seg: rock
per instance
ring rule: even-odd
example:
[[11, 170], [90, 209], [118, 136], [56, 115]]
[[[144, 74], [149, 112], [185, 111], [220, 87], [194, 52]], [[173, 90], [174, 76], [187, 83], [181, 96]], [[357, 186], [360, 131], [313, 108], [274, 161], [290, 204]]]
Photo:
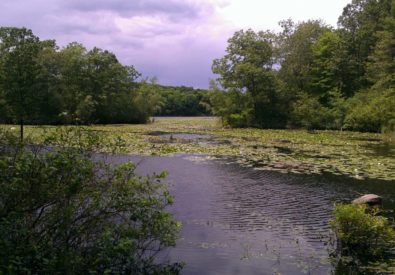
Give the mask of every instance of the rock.
[[382, 197], [379, 196], [374, 194], [366, 194], [368, 195], [364, 195], [352, 201], [352, 204], [366, 204], [370, 206], [381, 206], [382, 204]]

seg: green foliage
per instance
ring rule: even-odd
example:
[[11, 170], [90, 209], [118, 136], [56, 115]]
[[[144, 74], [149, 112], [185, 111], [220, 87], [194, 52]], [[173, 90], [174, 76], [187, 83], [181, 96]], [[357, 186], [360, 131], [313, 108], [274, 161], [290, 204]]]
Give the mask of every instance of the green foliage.
[[293, 104], [293, 109], [291, 115], [291, 121], [292, 125], [297, 126], [301, 126], [309, 129], [330, 128], [324, 126], [328, 126], [328, 122], [329, 109], [323, 106], [316, 97], [311, 97], [305, 94], [300, 97], [300, 99]]
[[225, 55], [213, 61], [212, 70], [218, 76], [216, 89], [208, 91], [186, 87], [165, 87], [146, 80], [136, 83], [140, 75], [133, 66], [123, 66], [112, 52], [96, 48], [89, 50], [77, 42], [60, 49], [53, 40], [41, 41], [29, 30], [22, 28], [0, 28], [0, 122], [7, 123], [87, 124], [94, 123], [146, 123], [151, 115], [168, 116], [220, 115], [223, 119], [223, 123], [235, 127], [281, 128], [291, 126], [319, 129], [346, 129], [362, 131], [381, 131], [390, 132], [394, 130], [393, 92], [395, 85], [394, 49], [395, 43], [395, 8], [393, 0], [352, 0], [344, 9], [338, 21], [338, 28], [334, 29], [318, 19], [295, 23], [290, 19], [279, 22], [282, 29], [279, 33], [268, 31], [239, 30], [229, 40]]
[[[302, 129], [298, 130], [267, 130], [250, 128], [238, 129], [223, 128], [219, 117], [160, 117], [148, 124], [130, 125], [94, 125], [86, 127], [76, 126], [26, 126], [26, 132], [33, 140], [36, 145], [44, 142], [44, 137], [60, 128], [66, 140], [81, 140], [84, 144], [91, 139], [101, 141], [91, 150], [103, 152], [112, 152], [115, 145], [117, 153], [147, 155], [186, 154], [203, 154], [209, 156], [233, 156], [240, 160], [239, 164], [243, 166], [259, 166], [263, 169], [294, 173], [312, 174], [331, 173], [348, 177], [367, 178], [390, 181], [395, 179], [395, 159], [391, 153], [393, 145], [386, 143], [394, 139], [394, 136], [377, 133], [365, 133], [345, 131], [307, 131]], [[179, 133], [197, 134], [196, 139], [192, 141], [175, 136], [170, 141], [170, 135]], [[58, 146], [62, 143], [55, 140], [46, 142], [51, 146]], [[4, 125], [0, 127], [15, 131], [15, 127]], [[78, 148], [78, 144], [69, 142], [70, 146]], [[67, 131], [72, 132], [66, 135]]]
[[213, 114], [222, 117], [222, 124], [226, 126], [237, 127], [245, 127], [252, 126], [254, 121], [254, 117], [253, 102], [252, 98], [250, 94], [241, 92], [235, 89], [230, 89], [226, 91], [220, 90], [217, 86], [213, 86], [210, 92], [210, 105], [212, 106], [212, 110]]
[[291, 92], [298, 92], [302, 91], [307, 92], [310, 90], [312, 83], [312, 66], [314, 59], [314, 55], [313, 48], [314, 44], [322, 34], [328, 31], [328, 27], [320, 21], [311, 20], [306, 22], [302, 22], [295, 25], [291, 20], [288, 24], [284, 26], [284, 32], [280, 36], [282, 57], [279, 61], [281, 65], [280, 73], [280, 77], [286, 84], [286, 88]]
[[58, 72], [61, 78], [53, 83], [56, 88], [61, 91], [62, 97], [59, 113], [61, 114], [59, 123], [66, 123], [126, 123], [145, 122], [151, 114], [150, 110], [141, 109], [139, 105], [135, 102], [138, 95], [136, 89], [136, 85], [135, 81], [139, 74], [132, 66], [125, 66], [119, 63], [115, 55], [110, 52], [96, 48], [88, 51], [81, 45], [76, 43], [72, 43], [57, 53], [59, 61], [56, 63]]
[[[394, 99], [395, 77], [394, 66], [395, 8], [393, 0], [354, 0], [344, 8], [339, 20], [339, 28], [335, 30], [318, 19], [295, 23], [290, 19], [279, 22], [282, 29], [280, 33], [244, 31], [237, 32], [229, 39], [226, 54], [223, 58], [214, 60], [212, 70], [219, 75], [218, 81], [225, 90], [236, 89], [240, 93], [250, 94], [250, 99], [243, 109], [234, 110], [238, 105], [233, 93], [213, 94], [214, 113], [223, 117], [224, 121], [231, 121], [232, 126], [283, 127], [287, 126], [314, 129], [346, 129], [362, 131], [375, 131], [392, 132], [394, 128]], [[222, 107], [217, 102], [225, 102]]]
[[41, 46], [39, 39], [31, 31], [24, 28], [20, 29], [16, 28], [0, 27], [0, 93], [5, 101], [8, 105], [13, 118], [21, 125], [21, 139], [23, 139], [23, 125], [28, 116], [35, 117], [38, 108], [36, 93], [38, 89], [36, 79], [39, 73], [39, 68], [37, 59]]
[[366, 265], [369, 263], [390, 261], [394, 257], [395, 241], [395, 231], [393, 227], [387, 219], [378, 215], [378, 209], [371, 209], [364, 205], [336, 204], [333, 212], [335, 218], [329, 222], [336, 235], [338, 243], [338, 251], [342, 257], [350, 256], [356, 262], [362, 265]]
[[156, 116], [194, 116], [211, 115], [211, 106], [209, 102], [209, 93], [207, 90], [199, 89], [195, 89], [191, 87], [180, 86], [180, 87], [165, 86], [157, 85], [156, 83], [148, 84], [154, 92], [155, 96], [159, 98], [156, 106], [155, 113]]
[[15, 121], [32, 124], [78, 124], [101, 123], [144, 123], [154, 113], [157, 102], [150, 93], [146, 93], [144, 83], [139, 90], [136, 81], [140, 75], [133, 66], [125, 66], [121, 64], [113, 53], [95, 47], [88, 51], [82, 44], [72, 43], [61, 49], [57, 47], [55, 41], [40, 41], [30, 30], [15, 28], [0, 28], [0, 113], [5, 113], [0, 118], [1, 122], [11, 122]]
[[[113, 166], [92, 159], [85, 150], [92, 149], [97, 141], [93, 135], [84, 135], [82, 140], [75, 137], [82, 137], [80, 133], [74, 134], [69, 131], [62, 135], [64, 147], [54, 147], [50, 149], [35, 147], [29, 149], [15, 141], [10, 133], [2, 132], [0, 136], [0, 236], [0, 273], [55, 274], [105, 273], [116, 274], [178, 274], [182, 264], [160, 263], [154, 258], [163, 248], [174, 245], [180, 226], [165, 209], [173, 202], [166, 185], [162, 183], [166, 173], [143, 177], [134, 174], [135, 165], [131, 163]], [[59, 136], [51, 138], [60, 141]]]
[[210, 109], [207, 91], [184, 87], [168, 87], [157, 85], [154, 79], [135, 82], [140, 75], [133, 66], [125, 66], [120, 63], [115, 55], [109, 51], [96, 48], [89, 50], [79, 43], [72, 43], [60, 49], [53, 40], [41, 41], [29, 30], [14, 28], [0, 28], [0, 115], [0, 122], [14, 122], [23, 118], [25, 123], [34, 124], [80, 124], [103, 123], [146, 123], [151, 115], [205, 115], [209, 114]]
[[394, 59], [395, 37], [395, 4], [392, 4], [391, 14], [386, 17], [382, 20], [382, 29], [374, 34], [374, 35], [377, 40], [377, 42], [368, 57], [367, 68], [367, 76], [368, 80], [375, 84], [376, 87], [378, 84], [384, 88], [394, 87], [395, 83], [395, 64]]
[[392, 0], [354, 0], [343, 9], [343, 12], [338, 21], [340, 28], [342, 39], [345, 42], [347, 55], [344, 58], [344, 62], [347, 69], [343, 71], [344, 83], [347, 87], [347, 94], [351, 96], [360, 90], [367, 88], [369, 84], [366, 74], [367, 69], [366, 65], [369, 56], [377, 43], [377, 32], [381, 31], [383, 27], [383, 20], [389, 16], [391, 11], [391, 6], [394, 4]]
[[395, 89], [387, 89], [382, 91], [373, 89], [367, 91], [359, 93], [348, 101], [349, 107], [349, 111], [345, 119], [345, 126], [350, 129], [362, 131], [385, 132], [393, 132], [395, 128]]
[[248, 126], [252, 124], [251, 121], [251, 114], [247, 111], [249, 110], [245, 110], [238, 114], [231, 114], [225, 118], [226, 120], [225, 125], [229, 125], [233, 127], [237, 127], [240, 128]]
[[[292, 104], [292, 108], [291, 115], [289, 120], [290, 126], [303, 127], [307, 129], [333, 129], [342, 130], [347, 109], [347, 106], [345, 101], [338, 90], [332, 90], [326, 94], [324, 99], [318, 96], [313, 96], [306, 94], [301, 94], [296, 102]], [[323, 100], [326, 104], [322, 104]]]
[[32, 101], [35, 90], [35, 79], [37, 76], [38, 71], [37, 56], [40, 50], [40, 43], [38, 37], [34, 36], [31, 30], [14, 28], [6, 28], [2, 27], [0, 30], [0, 48], [1, 80], [0, 85], [6, 99], [12, 107], [12, 111], [14, 112], [18, 119], [22, 119], [27, 115], [27, 111], [33, 107], [34, 105]]
[[[278, 127], [281, 122], [277, 114], [277, 98], [278, 100], [276, 74], [272, 68], [274, 60], [273, 51], [273, 34], [268, 32], [260, 32], [256, 33], [251, 30], [244, 31], [242, 30], [235, 33], [228, 41], [227, 53], [223, 58], [214, 60], [212, 67], [213, 72], [220, 75], [219, 82], [223, 88], [230, 90], [235, 90], [239, 93], [246, 93], [251, 98], [252, 120], [255, 125], [261, 127]], [[243, 115], [239, 111], [234, 119], [238, 124], [243, 121], [247, 122], [250, 119], [245, 119], [250, 111], [244, 110]], [[234, 96], [234, 91], [229, 95]], [[236, 114], [233, 112], [226, 112], [232, 114]], [[235, 102], [233, 105], [239, 104]]]
[[[383, 31], [378, 33], [377, 32], [378, 40], [379, 39], [372, 54], [369, 57], [369, 62], [367, 65], [367, 71], [370, 82], [371, 80], [373, 83], [380, 82], [390, 82], [389, 84], [393, 86], [395, 81], [395, 63], [392, 56], [395, 45], [395, 32]], [[391, 28], [395, 28], [395, 23], [393, 23]], [[395, 22], [395, 18], [393, 21]]]
[[327, 96], [328, 92], [334, 89], [339, 89], [343, 86], [342, 75], [342, 57], [344, 54], [344, 44], [338, 32], [328, 30], [320, 35], [316, 43], [312, 46], [313, 58], [311, 73], [312, 77], [311, 82], [311, 88], [314, 94], [321, 96], [323, 100]]

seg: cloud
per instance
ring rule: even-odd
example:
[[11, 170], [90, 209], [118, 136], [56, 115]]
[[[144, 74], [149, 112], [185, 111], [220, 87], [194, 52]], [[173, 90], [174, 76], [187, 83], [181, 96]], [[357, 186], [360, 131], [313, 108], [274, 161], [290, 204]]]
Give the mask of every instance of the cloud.
[[200, 87], [208, 87], [208, 77], [212, 77], [211, 70], [211, 59], [221, 56], [230, 32], [223, 27], [223, 23], [215, 16], [217, 9], [225, 7], [229, 4], [229, 0], [89, 0], [0, 0], [0, 26], [30, 27], [41, 39], [55, 39], [60, 46], [65, 46], [69, 43], [75, 41], [84, 44], [88, 49], [95, 46], [114, 52], [120, 61], [128, 65], [133, 65], [146, 76], [156, 75], [161, 83], [173, 85], [186, 85]]
[[211, 6], [203, 2], [203, 3], [198, 4], [192, 1], [174, 0], [169, 0], [165, 1], [161, 0], [135, 0], [131, 1], [123, 0], [114, 0], [110, 1], [106, 0], [86, 0], [84, 1], [76, 0], [63, 1], [62, 7], [67, 10], [82, 12], [94, 12], [101, 11], [110, 12], [123, 17], [129, 17], [145, 15], [159, 15], [157, 14], [165, 15], [175, 21], [186, 18], [190, 19], [199, 17], [208, 8]]
[[[309, 0], [307, 5], [302, 5], [293, 0], [279, 0], [274, 2], [249, 0], [0, 0], [0, 26], [28, 27], [42, 39], [55, 39], [60, 47], [74, 41], [82, 43], [89, 49], [95, 46], [115, 53], [120, 61], [128, 65], [133, 65], [146, 76], [157, 76], [160, 83], [175, 85], [190, 85], [198, 87], [208, 87], [208, 78], [213, 77], [211, 70], [212, 59], [223, 56], [227, 43], [227, 39], [237, 30], [251, 27], [257, 30], [261, 30], [277, 28], [277, 21], [291, 16], [295, 19], [309, 19], [312, 12], [327, 20], [326, 13], [335, 13], [335, 19], [339, 15], [346, 0]], [[307, 10], [313, 10], [307, 15]], [[306, 9], [307, 6], [315, 9]]]

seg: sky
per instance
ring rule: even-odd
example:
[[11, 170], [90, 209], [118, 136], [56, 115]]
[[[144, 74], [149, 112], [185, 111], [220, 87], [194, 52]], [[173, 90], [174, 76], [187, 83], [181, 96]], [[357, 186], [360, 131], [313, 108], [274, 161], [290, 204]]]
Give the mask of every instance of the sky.
[[96, 47], [108, 50], [116, 54], [120, 62], [125, 65], [132, 65], [146, 77], [157, 77], [160, 84], [177, 86], [181, 85], [207, 89], [209, 80], [216, 77], [210, 70], [213, 59], [222, 57], [225, 53], [227, 41], [235, 31], [251, 28], [256, 31], [263, 30], [279, 31], [278, 21], [291, 18], [296, 22], [312, 19], [320, 19], [335, 27], [337, 20], [343, 9], [351, 0], [0, 0], [0, 26], [27, 27], [42, 39], [55, 39], [60, 47], [73, 42], [83, 43], [88, 49]]

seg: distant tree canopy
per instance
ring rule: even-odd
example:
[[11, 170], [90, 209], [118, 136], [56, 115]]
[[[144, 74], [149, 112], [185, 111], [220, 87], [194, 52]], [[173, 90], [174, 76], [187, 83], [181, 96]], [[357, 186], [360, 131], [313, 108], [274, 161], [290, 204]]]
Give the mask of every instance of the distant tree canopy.
[[208, 90], [200, 89], [195, 89], [191, 87], [187, 87], [183, 86], [177, 87], [168, 86], [154, 85], [155, 90], [156, 88], [156, 93], [159, 97], [159, 104], [158, 104], [154, 114], [157, 116], [204, 116], [211, 115], [211, 107], [209, 103], [209, 94]]
[[265, 128], [288, 127], [304, 127], [312, 129], [346, 129], [364, 131], [395, 131], [395, 0], [354, 0], [344, 8], [338, 22], [339, 27], [335, 29], [317, 20], [295, 23], [290, 19], [279, 22], [283, 30], [278, 33], [248, 30], [236, 32], [228, 41], [228, 47], [224, 57], [214, 60], [212, 69], [219, 77], [211, 88], [210, 104], [214, 114], [222, 116], [224, 123], [238, 127], [256, 126]]

